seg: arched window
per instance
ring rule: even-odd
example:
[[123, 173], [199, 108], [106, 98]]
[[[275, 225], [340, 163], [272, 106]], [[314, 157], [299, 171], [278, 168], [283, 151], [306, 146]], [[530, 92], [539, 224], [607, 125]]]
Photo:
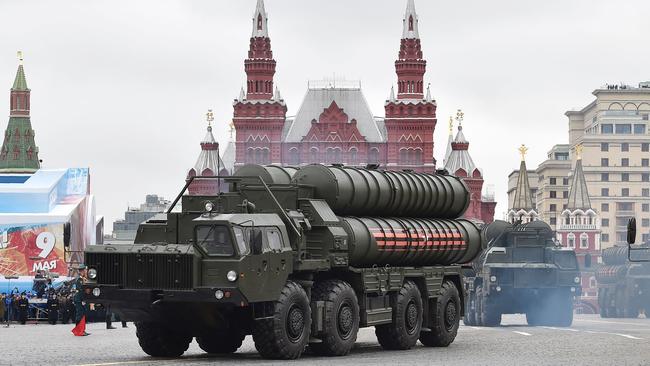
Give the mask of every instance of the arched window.
[[409, 17], [409, 31], [413, 31], [413, 17], [411, 14]]
[[575, 248], [575, 236], [573, 233], [569, 233], [567, 237], [567, 247], [570, 248]]
[[341, 158], [341, 149], [337, 148], [335, 149], [334, 150], [333, 162], [335, 163], [341, 163], [342, 159]]
[[258, 30], [262, 30], [263, 28], [262, 18], [261, 14], [258, 14], [257, 23], [257, 28]]
[[349, 153], [348, 160], [348, 164], [351, 165], [357, 165], [357, 160], [358, 150], [355, 148], [350, 148]]
[[268, 148], [261, 149], [262, 151], [262, 157], [261, 164], [270, 164], [270, 152]]
[[407, 149], [403, 148], [399, 150], [399, 158], [400, 164], [408, 164], [408, 153]]
[[310, 150], [310, 162], [313, 163], [319, 163], [319, 152], [318, 148], [314, 147], [313, 146]]
[[580, 248], [583, 249], [588, 249], [589, 247], [588, 235], [586, 233], [582, 233], [580, 236]]
[[368, 158], [368, 162], [371, 164], [378, 164], [379, 162], [379, 152], [378, 148], [374, 147], [369, 150]]
[[257, 164], [261, 164], [262, 162], [262, 153], [261, 149], [255, 149], [255, 163]]
[[414, 165], [418, 165], [422, 164], [422, 150], [420, 149], [415, 149], [414, 154], [414, 159], [413, 163]]
[[296, 165], [294, 166], [300, 165], [300, 156], [298, 148], [294, 147], [293, 147], [289, 149], [289, 163], [292, 165]]

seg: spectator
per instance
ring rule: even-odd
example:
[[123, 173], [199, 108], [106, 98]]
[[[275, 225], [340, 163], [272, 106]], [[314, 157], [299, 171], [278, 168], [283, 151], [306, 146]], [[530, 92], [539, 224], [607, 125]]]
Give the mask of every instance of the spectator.
[[68, 324], [70, 317], [69, 301], [67, 296], [65, 295], [64, 295], [60, 297], [60, 302], [59, 306], [60, 310], [61, 322], [64, 324]]
[[18, 305], [19, 311], [19, 315], [20, 323], [24, 325], [26, 323], [28, 315], [29, 305], [29, 301], [26, 296], [25, 292], [23, 292], [18, 300], [16, 301]]
[[50, 324], [54, 325], [56, 324], [58, 320], [59, 304], [56, 293], [51, 293], [48, 299], [47, 304], [48, 316], [48, 320]]
[[4, 293], [3, 292], [0, 296], [0, 319], [3, 320], [5, 319], [5, 298], [6, 294]]

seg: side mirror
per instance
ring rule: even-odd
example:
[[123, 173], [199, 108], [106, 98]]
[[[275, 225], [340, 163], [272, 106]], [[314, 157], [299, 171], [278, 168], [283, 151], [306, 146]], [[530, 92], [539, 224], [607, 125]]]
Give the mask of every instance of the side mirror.
[[636, 224], [636, 220], [635, 218], [631, 218], [628, 223], [627, 228], [627, 241], [628, 245], [634, 244], [635, 242], [636, 235], [637, 229]]
[[71, 229], [71, 224], [68, 222], [64, 224], [63, 233], [63, 243], [65, 248], [69, 248], [70, 247]]
[[251, 239], [250, 243], [251, 249], [252, 254], [255, 255], [262, 254], [263, 241], [262, 230], [258, 229], [253, 229], [251, 233]]

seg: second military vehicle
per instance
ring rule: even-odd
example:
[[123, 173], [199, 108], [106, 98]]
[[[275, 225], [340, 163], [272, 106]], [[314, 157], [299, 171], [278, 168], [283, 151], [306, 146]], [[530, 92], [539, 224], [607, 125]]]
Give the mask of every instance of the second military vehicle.
[[541, 221], [512, 225], [504, 221], [496, 221], [483, 228], [487, 242], [487, 248], [472, 262], [472, 268], [467, 270], [465, 281], [467, 293], [464, 321], [465, 325], [496, 326], [501, 323], [502, 314], [525, 313], [529, 325], [571, 326], [573, 318], [573, 300], [581, 294], [580, 277], [575, 252], [557, 246], [554, 240], [554, 234], [550, 226]]
[[[468, 207], [470, 195], [461, 179], [448, 175], [385, 171], [337, 166], [310, 165], [299, 170], [253, 165], [242, 167], [234, 177], [223, 178], [230, 183], [229, 192], [202, 196], [182, 195], [197, 178], [191, 178], [168, 212], [140, 225], [133, 245], [91, 245], [86, 252], [89, 282], [85, 286], [86, 302], [106, 304], [124, 320], [135, 320], [140, 347], [151, 356], [177, 357], [185, 352], [194, 337], [207, 353], [232, 353], [240, 347], [245, 336], [252, 333], [256, 349], [266, 358], [292, 359], [300, 356], [308, 345], [314, 354], [334, 356], [347, 354], [353, 348], [359, 327], [375, 326], [378, 342], [386, 349], [410, 349], [418, 340], [426, 346], [445, 347], [455, 340], [464, 305], [460, 263], [472, 261], [482, 248], [482, 234], [474, 223], [459, 218]], [[176, 212], [172, 207], [182, 198], [182, 211]]]
[[[627, 246], [615, 246], [602, 250], [603, 265], [599, 267], [596, 273], [596, 278], [598, 285], [598, 299], [601, 317], [608, 318], [636, 318], [642, 310], [650, 309], [650, 264], [645, 260], [630, 260]], [[646, 245], [636, 246], [637, 252], [632, 252], [633, 257], [637, 256], [644, 249], [646, 253], [650, 248]]]

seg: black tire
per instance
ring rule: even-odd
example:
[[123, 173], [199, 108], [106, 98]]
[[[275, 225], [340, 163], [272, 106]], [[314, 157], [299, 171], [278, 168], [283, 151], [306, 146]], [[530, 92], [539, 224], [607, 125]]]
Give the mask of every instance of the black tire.
[[281, 293], [278, 300], [274, 302], [274, 313], [272, 319], [263, 319], [255, 321], [253, 329], [253, 339], [257, 350], [264, 358], [277, 359], [295, 359], [301, 356], [310, 338], [311, 322], [311, 310], [308, 297], [304, 289], [294, 281], [288, 281]]
[[598, 293], [598, 302], [600, 317], [603, 318], [608, 318], [609, 316], [607, 300], [607, 289], [603, 288], [599, 288]]
[[419, 339], [422, 344], [428, 347], [446, 347], [452, 343], [456, 337], [459, 328], [461, 304], [459, 292], [453, 282], [449, 281], [445, 281], [442, 285], [440, 296], [436, 299], [436, 305], [431, 314], [430, 314], [434, 323], [431, 331], [421, 332]]
[[495, 327], [500, 325], [502, 318], [502, 314], [497, 310], [493, 304], [491, 304], [490, 299], [481, 292], [481, 296], [476, 301], [481, 303], [481, 313], [482, 325], [488, 327]]
[[537, 326], [541, 325], [542, 319], [542, 311], [543, 305], [538, 302], [534, 302], [536, 303], [530, 304], [526, 312], [526, 321], [529, 326]]
[[624, 288], [619, 288], [616, 292], [616, 297], [615, 301], [617, 314], [619, 318], [637, 318], [639, 314], [639, 310], [633, 305], [630, 298], [626, 296]]
[[196, 340], [200, 348], [204, 351], [210, 354], [227, 354], [236, 352], [242, 344], [245, 337], [245, 335], [238, 331], [231, 331], [231, 332], [219, 334], [213, 334], [196, 337]]
[[423, 315], [423, 308], [421, 294], [417, 286], [411, 281], [406, 281], [398, 293], [394, 294], [391, 298], [391, 303], [393, 311], [392, 316], [392, 323], [376, 326], [375, 332], [379, 343], [384, 349], [395, 350], [406, 350], [411, 348], [416, 344], [421, 331]]
[[327, 280], [316, 284], [312, 291], [312, 301], [325, 301], [325, 317], [323, 323], [323, 331], [318, 335], [322, 342], [310, 344], [310, 348], [316, 355], [335, 356], [340, 356], [347, 355], [353, 347], [356, 341], [359, 328], [359, 306], [356, 294], [354, 290], [347, 282], [339, 280]]
[[180, 357], [188, 348], [192, 340], [191, 335], [184, 334], [171, 330], [159, 323], [151, 322], [136, 322], [136, 334], [138, 338], [139, 344], [143, 351], [149, 355], [155, 357]]
[[556, 309], [553, 314], [549, 323], [552, 326], [567, 327], [571, 326], [573, 319], [573, 297], [572, 293], [564, 289], [559, 289], [549, 298], [550, 304], [555, 305]]

